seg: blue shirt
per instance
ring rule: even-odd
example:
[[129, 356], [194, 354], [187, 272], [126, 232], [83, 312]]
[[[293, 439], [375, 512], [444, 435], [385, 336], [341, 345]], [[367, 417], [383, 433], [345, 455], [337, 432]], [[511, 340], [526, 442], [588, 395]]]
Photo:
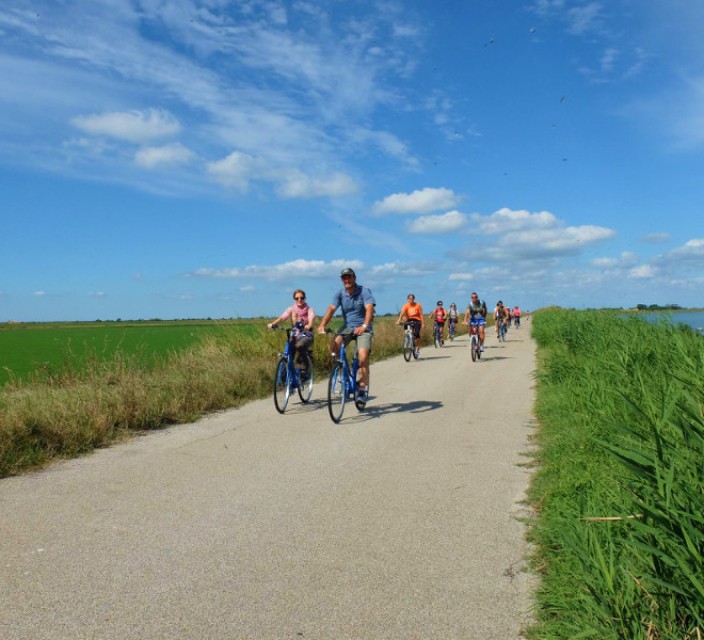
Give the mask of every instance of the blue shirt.
[[[337, 308], [341, 308], [342, 313], [345, 326], [353, 329], [365, 323], [366, 313], [366, 305], [371, 304], [375, 305], [375, 300], [371, 291], [367, 288], [357, 284], [352, 294], [348, 294], [344, 288], [335, 294], [331, 303]], [[372, 331], [372, 326], [370, 322], [367, 330]]]

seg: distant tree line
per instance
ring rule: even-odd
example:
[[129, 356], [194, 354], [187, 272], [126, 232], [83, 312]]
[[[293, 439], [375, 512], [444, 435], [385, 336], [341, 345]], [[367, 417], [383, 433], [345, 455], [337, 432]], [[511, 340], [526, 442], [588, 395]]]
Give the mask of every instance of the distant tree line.
[[654, 304], [647, 305], [645, 304], [639, 304], [635, 307], [641, 311], [677, 310], [682, 309], [681, 305], [673, 303], [673, 304], [662, 305]]

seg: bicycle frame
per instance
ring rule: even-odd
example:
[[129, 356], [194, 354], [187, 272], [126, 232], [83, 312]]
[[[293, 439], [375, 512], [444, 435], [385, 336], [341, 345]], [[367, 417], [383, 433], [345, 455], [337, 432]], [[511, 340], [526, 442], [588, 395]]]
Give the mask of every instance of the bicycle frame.
[[354, 354], [351, 368], [347, 358], [346, 349], [344, 341], [340, 348], [338, 362], [341, 362], [343, 366], [343, 371], [345, 376], [347, 397], [352, 399], [357, 389], [357, 375], [359, 367], [359, 362], [356, 351], [356, 347]]
[[[358, 410], [362, 411], [366, 405], [366, 398], [360, 397], [360, 388], [357, 382], [357, 376], [359, 369], [359, 361], [356, 347], [354, 353], [351, 366], [348, 360], [346, 347], [343, 341], [339, 349], [339, 354], [334, 360], [328, 383], [328, 408], [331, 419], [337, 424], [341, 421], [347, 399], [353, 399]], [[357, 336], [353, 336], [356, 346]]]
[[[292, 328], [285, 329], [287, 337], [283, 352], [277, 352], [278, 362], [274, 379], [274, 402], [278, 413], [284, 413], [293, 390], [297, 389], [302, 402], [307, 403], [311, 397], [313, 380], [312, 365], [307, 382], [302, 382], [294, 362], [294, 337]], [[311, 366], [310, 352], [306, 356]]]

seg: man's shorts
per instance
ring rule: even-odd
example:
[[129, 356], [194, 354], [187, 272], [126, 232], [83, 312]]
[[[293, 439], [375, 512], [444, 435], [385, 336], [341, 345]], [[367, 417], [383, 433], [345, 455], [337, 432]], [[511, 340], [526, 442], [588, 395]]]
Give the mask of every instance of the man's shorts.
[[472, 325], [476, 325], [480, 327], [482, 327], [486, 325], [486, 319], [482, 317], [480, 318], [475, 318], [471, 319], [469, 324]]
[[[371, 351], [372, 345], [372, 333], [367, 329], [366, 331], [357, 337], [357, 349], [363, 348]], [[345, 327], [338, 332], [343, 338], [343, 340], [346, 348], [354, 338], [353, 333], [353, 328]]]
[[419, 320], [411, 320], [407, 320], [404, 326], [409, 326], [412, 328], [414, 337], [419, 340], [422, 324]]

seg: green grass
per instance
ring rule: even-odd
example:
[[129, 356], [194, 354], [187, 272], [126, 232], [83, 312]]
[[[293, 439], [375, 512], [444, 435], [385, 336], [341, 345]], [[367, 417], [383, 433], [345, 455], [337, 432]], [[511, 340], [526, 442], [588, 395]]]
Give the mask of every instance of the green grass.
[[692, 331], [662, 323], [657, 326], [636, 318], [618, 318], [611, 314], [550, 309], [535, 313], [532, 330], [539, 347], [538, 393], [536, 411], [540, 424], [537, 459], [539, 466], [529, 494], [539, 514], [531, 535], [536, 545], [535, 565], [544, 578], [538, 596], [538, 624], [529, 631], [532, 638], [695, 639], [704, 632], [704, 423], [704, 340]]
[[0, 387], [9, 382], [40, 380], [56, 376], [62, 376], [69, 371], [79, 371], [96, 362], [108, 362], [118, 353], [138, 359], [143, 368], [150, 368], [162, 362], [172, 354], [188, 348], [209, 337], [216, 337], [235, 325], [240, 331], [251, 332], [254, 325], [252, 321], [147, 321], [141, 322], [47, 323], [0, 324]]
[[[44, 465], [57, 458], [75, 456], [112, 443], [137, 432], [190, 421], [209, 412], [237, 406], [247, 401], [271, 395], [277, 353], [284, 348], [285, 333], [266, 331], [266, 320], [257, 321], [211, 324], [187, 346], [176, 349], [167, 341], [168, 349], [158, 352], [154, 338], [146, 343], [158, 356], [145, 363], [143, 352], [126, 350], [124, 340], [110, 353], [106, 350], [104, 357], [72, 360], [50, 373], [34, 373], [29, 380], [12, 379], [0, 391], [0, 478]], [[376, 319], [372, 362], [400, 352], [402, 331], [390, 318]], [[314, 360], [318, 379], [328, 373], [330, 361], [328, 336], [317, 336], [314, 345]], [[168, 327], [160, 326], [157, 331], [168, 331]]]

